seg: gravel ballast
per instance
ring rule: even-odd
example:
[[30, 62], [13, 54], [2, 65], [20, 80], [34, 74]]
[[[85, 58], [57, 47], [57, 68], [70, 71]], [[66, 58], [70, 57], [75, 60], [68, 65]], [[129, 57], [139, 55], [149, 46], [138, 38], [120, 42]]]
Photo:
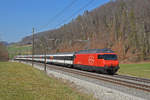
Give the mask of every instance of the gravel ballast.
[[[111, 87], [106, 87], [105, 85], [105, 87], [99, 84], [96, 84], [96, 81], [95, 83], [93, 79], [91, 82], [90, 78], [88, 81], [88, 79], [83, 77], [79, 78], [78, 79], [75, 75], [67, 74], [63, 72], [56, 70], [54, 70], [47, 68], [47, 74], [51, 76], [55, 76], [54, 77], [63, 79], [68, 81], [76, 85], [77, 89], [79, 89], [80, 92], [82, 92], [86, 93], [90, 95], [92, 94], [96, 99], [101, 100], [146, 100], [146, 98], [143, 99], [142, 97], [138, 97], [122, 92], [119, 91], [115, 89], [109, 88]], [[34, 67], [40, 70], [44, 70], [44, 67], [41, 65], [34, 64]], [[29, 64], [31, 63], [27, 63], [25, 64]]]

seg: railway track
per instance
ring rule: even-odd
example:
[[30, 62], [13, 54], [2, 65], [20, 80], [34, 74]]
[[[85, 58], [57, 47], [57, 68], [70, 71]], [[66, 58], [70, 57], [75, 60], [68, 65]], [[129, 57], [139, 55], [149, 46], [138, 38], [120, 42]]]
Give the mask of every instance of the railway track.
[[114, 77], [118, 78], [129, 79], [127, 80], [132, 80], [136, 81], [150, 84], [150, 79], [142, 78], [130, 76], [124, 75], [114, 75]]
[[[122, 75], [115, 75], [113, 76], [100, 74], [88, 72], [74, 69], [60, 66], [52, 65], [47, 64], [48, 68], [62, 71], [75, 74], [90, 78], [95, 79], [99, 81], [103, 81], [119, 85], [127, 87], [136, 89], [150, 93], [150, 80], [148, 79], [134, 77]], [[36, 63], [42, 65], [44, 64], [38, 63]]]

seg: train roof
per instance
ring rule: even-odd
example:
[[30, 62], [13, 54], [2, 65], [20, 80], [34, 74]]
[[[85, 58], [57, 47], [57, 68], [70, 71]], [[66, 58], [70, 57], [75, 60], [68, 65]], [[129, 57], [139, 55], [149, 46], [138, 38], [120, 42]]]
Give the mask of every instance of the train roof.
[[115, 52], [110, 49], [106, 48], [102, 49], [91, 49], [85, 50], [81, 50], [77, 52], [75, 53], [77, 54], [81, 54], [94, 53], [113, 53]]
[[[73, 56], [74, 54], [74, 52], [66, 52], [64, 53], [60, 53], [52, 54], [48, 54], [45, 56], [49, 57], [50, 56]], [[19, 56], [15, 56], [18, 57], [32, 57], [32, 55], [17, 55]], [[34, 57], [44, 57], [45, 55], [38, 55], [34, 55]]]
[[46, 56], [73, 56], [74, 54], [74, 52], [67, 52], [63, 53], [59, 53], [53, 54], [49, 54]]
[[[73, 56], [75, 54], [82, 54], [95, 53], [113, 53], [115, 52], [110, 49], [106, 48], [102, 49], [94, 49], [82, 50], [75, 52], [70, 52], [60, 53], [52, 54], [48, 54], [46, 55], [47, 57], [50, 56]], [[18, 55], [20, 56], [15, 56], [18, 57], [32, 57], [32, 55]], [[41, 57], [46, 56], [44, 55], [34, 55], [34, 57]]]

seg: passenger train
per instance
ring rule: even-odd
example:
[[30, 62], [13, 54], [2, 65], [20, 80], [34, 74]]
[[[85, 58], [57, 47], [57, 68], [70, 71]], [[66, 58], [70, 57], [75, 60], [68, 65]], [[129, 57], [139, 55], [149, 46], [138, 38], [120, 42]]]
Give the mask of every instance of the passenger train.
[[[97, 49], [81, 50], [76, 52], [66, 53], [51, 54], [44, 56], [46, 55], [35, 55], [33, 56], [33, 60], [36, 62], [45, 62], [45, 57], [46, 59], [46, 63], [50, 64], [54, 64], [59, 65], [70, 67], [77, 68], [82, 70], [93, 71], [101, 73], [110, 74], [114, 74], [118, 71], [119, 67], [119, 61], [118, 61], [116, 53], [113, 51], [109, 49], [105, 48], [106, 49]], [[15, 60], [32, 61], [32, 55], [19, 55], [14, 58]]]

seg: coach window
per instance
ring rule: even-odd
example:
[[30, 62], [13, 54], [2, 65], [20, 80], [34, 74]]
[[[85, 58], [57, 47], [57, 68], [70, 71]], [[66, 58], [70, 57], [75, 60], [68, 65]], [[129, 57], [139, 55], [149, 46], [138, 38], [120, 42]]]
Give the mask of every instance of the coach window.
[[71, 57], [67, 56], [67, 60], [71, 59], [69, 58]]
[[50, 59], [50, 57], [48, 56], [46, 56], [46, 59]]
[[68, 60], [68, 58], [69, 57], [65, 56], [65, 60]]
[[103, 59], [103, 55], [98, 55], [98, 59]]
[[57, 55], [56, 59], [59, 60], [62, 58], [58, 56]]
[[70, 56], [70, 60], [73, 60], [73, 56]]
[[60, 60], [64, 60], [66, 58], [64, 56], [60, 56]]
[[58, 56], [57, 59], [60, 60], [63, 58], [60, 56]]
[[70, 56], [69, 57], [68, 55], [67, 60], [70, 60]]
[[57, 59], [57, 57], [55, 56], [52, 58]]

